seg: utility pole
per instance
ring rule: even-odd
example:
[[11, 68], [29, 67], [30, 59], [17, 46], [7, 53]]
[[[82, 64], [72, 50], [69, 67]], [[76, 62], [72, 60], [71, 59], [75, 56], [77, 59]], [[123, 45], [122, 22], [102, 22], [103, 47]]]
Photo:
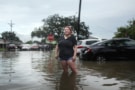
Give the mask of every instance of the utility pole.
[[80, 26], [80, 22], [81, 10], [81, 6], [82, 0], [80, 0], [79, 3], [79, 7], [78, 20], [78, 25], [77, 36], [77, 40], [79, 40], [79, 36]]
[[12, 32], [12, 28], [14, 24], [13, 22], [12, 24], [12, 19], [10, 23], [8, 23], [11, 29], [11, 33]]
[[12, 24], [12, 19], [10, 23], [8, 23], [11, 29], [11, 44], [13, 42], [12, 37], [13, 32], [12, 34], [12, 28], [14, 24], [13, 22]]

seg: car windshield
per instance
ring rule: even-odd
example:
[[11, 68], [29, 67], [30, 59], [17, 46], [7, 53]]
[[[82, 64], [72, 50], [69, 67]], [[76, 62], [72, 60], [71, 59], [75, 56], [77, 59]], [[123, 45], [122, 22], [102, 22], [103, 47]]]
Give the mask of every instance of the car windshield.
[[89, 46], [96, 46], [104, 44], [107, 40], [103, 40], [105, 41], [99, 41], [92, 44]]
[[96, 46], [105, 45], [112, 46], [112, 44], [115, 44], [117, 46], [135, 46], [135, 40], [129, 39], [123, 39], [119, 40], [107, 40], [99, 42], [94, 43], [89, 46], [91, 47], [92, 46]]

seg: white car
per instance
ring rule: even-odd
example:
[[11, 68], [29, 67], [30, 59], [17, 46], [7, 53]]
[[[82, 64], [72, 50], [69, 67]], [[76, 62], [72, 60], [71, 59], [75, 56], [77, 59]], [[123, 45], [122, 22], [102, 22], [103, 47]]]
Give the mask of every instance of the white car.
[[77, 55], [79, 55], [81, 51], [81, 49], [82, 49], [89, 46], [90, 45], [96, 42], [102, 41], [98, 39], [85, 39], [83, 40], [79, 40], [77, 43]]
[[30, 44], [22, 44], [22, 50], [30, 50], [31, 46]]
[[41, 47], [37, 44], [35, 43], [31, 45], [31, 50], [39, 50], [40, 48]]

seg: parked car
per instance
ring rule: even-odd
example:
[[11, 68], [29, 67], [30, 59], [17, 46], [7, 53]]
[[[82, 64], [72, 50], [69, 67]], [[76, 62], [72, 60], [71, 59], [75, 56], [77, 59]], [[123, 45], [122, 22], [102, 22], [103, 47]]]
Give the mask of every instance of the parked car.
[[18, 50], [22, 50], [22, 46], [23, 45], [20, 44], [16, 45]]
[[30, 50], [31, 46], [30, 44], [22, 44], [22, 46], [21, 50]]
[[47, 51], [51, 50], [51, 46], [48, 44], [42, 44], [44, 45], [39, 45], [40, 50], [45, 51]]
[[8, 44], [7, 49], [9, 50], [13, 50], [17, 49], [17, 46], [14, 44]]
[[101, 40], [97, 39], [85, 39], [83, 40], [79, 40], [77, 43], [77, 55], [79, 55], [81, 51], [81, 49], [83, 49], [87, 47], [96, 42], [99, 42]]
[[33, 50], [40, 50], [40, 48], [38, 44], [32, 44], [30, 49]]
[[135, 60], [135, 40], [134, 40], [127, 38], [114, 38], [116, 39], [112, 39], [100, 42], [95, 43], [89, 46], [89, 48], [84, 48], [86, 49], [81, 50], [81, 52], [79, 56], [79, 58], [85, 60], [83, 59], [90, 60], [99, 60], [97, 61], [112, 60], [110, 59], [114, 60], [119, 59], [131, 60], [131, 59]]

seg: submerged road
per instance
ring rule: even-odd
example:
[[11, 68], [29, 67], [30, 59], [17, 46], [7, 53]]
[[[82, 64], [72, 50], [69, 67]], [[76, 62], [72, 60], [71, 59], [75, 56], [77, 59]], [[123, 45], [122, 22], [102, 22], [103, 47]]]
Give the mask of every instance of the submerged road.
[[135, 90], [135, 62], [133, 61], [111, 61], [102, 63], [98, 62], [88, 61], [81, 61], [77, 59], [76, 63], [78, 71], [79, 71], [77, 75], [73, 74], [69, 69], [69, 73], [66, 74], [62, 72], [62, 69], [60, 65], [60, 62], [52, 57], [54, 56], [52, 52], [32, 51], [13, 51], [9, 52], [0, 52], [0, 90]]

